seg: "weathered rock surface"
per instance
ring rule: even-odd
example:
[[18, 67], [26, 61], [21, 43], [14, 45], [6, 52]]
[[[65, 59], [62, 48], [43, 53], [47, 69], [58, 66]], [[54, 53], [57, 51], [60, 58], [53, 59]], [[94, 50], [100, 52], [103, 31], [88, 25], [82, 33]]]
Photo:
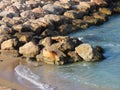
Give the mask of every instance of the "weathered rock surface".
[[79, 46], [75, 48], [75, 50], [78, 54], [79, 56], [83, 58], [83, 60], [88, 61], [97, 61], [103, 58], [103, 57], [99, 50], [94, 49], [90, 44], [83, 44], [79, 45]]
[[11, 39], [4, 41], [1, 45], [1, 49], [4, 50], [11, 50], [12, 49], [13, 50], [17, 44], [17, 43], [16, 39]]
[[19, 48], [19, 53], [22, 54], [23, 54], [23, 56], [29, 57], [33, 57], [37, 55], [39, 52], [39, 47], [32, 42], [29, 42]]
[[37, 61], [44, 62], [48, 64], [56, 64], [60, 65], [63, 64], [72, 63], [84, 60], [87, 61], [98, 61], [102, 59], [103, 59], [103, 52], [102, 48], [98, 46], [94, 48], [90, 45], [88, 44], [84, 44], [81, 40], [80, 42], [77, 38], [73, 38], [66, 36], [59, 36], [62, 35], [66, 35], [72, 32], [85, 29], [89, 26], [94, 25], [99, 25], [103, 23], [108, 20], [108, 16], [109, 16], [115, 13], [120, 13], [120, 1], [118, 0], [66, 0], [0, 0], [0, 42], [1, 54], [2, 54], [6, 55], [12, 53], [11, 56], [20, 56], [20, 57], [24, 56], [24, 57], [37, 59]]

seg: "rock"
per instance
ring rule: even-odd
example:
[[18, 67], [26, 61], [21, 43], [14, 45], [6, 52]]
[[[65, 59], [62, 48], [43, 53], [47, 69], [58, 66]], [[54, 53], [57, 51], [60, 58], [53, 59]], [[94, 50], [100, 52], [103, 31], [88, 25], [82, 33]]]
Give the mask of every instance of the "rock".
[[[79, 45], [79, 46], [75, 48], [75, 50], [81, 58], [83, 58], [84, 61], [98, 61], [102, 59], [103, 59], [103, 57], [102, 52], [101, 54], [102, 49], [98, 47], [94, 48], [90, 45], [88, 44], [83, 44]], [[99, 49], [98, 50], [98, 48], [99, 48]]]
[[82, 61], [82, 58], [76, 53], [74, 52], [76, 51], [70, 51], [66, 54], [72, 59], [71, 62], [75, 62]]
[[42, 3], [40, 1], [32, 0], [28, 0], [25, 2], [27, 6], [31, 7], [31, 9], [42, 6]]
[[76, 29], [71, 25], [73, 24], [62, 24], [64, 25], [60, 25], [58, 28], [58, 32], [59, 30], [60, 35], [65, 35], [70, 33], [74, 31]]
[[91, 61], [93, 57], [93, 47], [92, 49], [91, 45], [87, 44], [83, 44], [79, 45], [79, 46], [75, 48], [76, 53], [77, 52], [79, 56], [83, 58], [83, 60], [87, 61]]
[[76, 20], [72, 20], [72, 24], [74, 28], [75, 26], [75, 30], [85, 29], [89, 26], [88, 25], [85, 21], [83, 21], [80, 19], [74, 19]]
[[70, 11], [66, 11], [64, 14], [64, 16], [74, 19], [78, 19], [83, 18], [83, 17], [85, 14], [86, 13], [74, 10], [68, 10]]
[[83, 20], [90, 25], [96, 25], [98, 21], [98, 20], [93, 17], [94, 16], [84, 16]]
[[104, 0], [91, 0], [91, 2], [93, 2], [99, 5], [103, 5], [106, 6], [107, 4], [108, 3]]
[[8, 27], [6, 25], [2, 25], [1, 27], [0, 25], [0, 34], [8, 34], [12, 32], [12, 30]]
[[15, 49], [15, 48], [17, 44], [17, 40], [15, 39], [9, 39], [5, 41], [1, 44], [1, 49], [4, 50], [11, 50]]
[[71, 4], [69, 3], [65, 3], [57, 1], [53, 3], [55, 4], [53, 5], [57, 6], [62, 7], [66, 10], [70, 9], [71, 8]]
[[60, 34], [56, 31], [51, 30], [49, 29], [45, 29], [41, 34], [41, 36], [45, 37], [48, 36], [56, 36]]
[[49, 47], [52, 43], [51, 37], [47, 37], [43, 39], [39, 42], [39, 44], [44, 46], [45, 47]]
[[13, 13], [15, 13], [19, 14], [19, 11], [17, 7], [15, 6], [11, 6], [13, 5], [6, 7], [5, 10], [6, 11]]
[[120, 11], [120, 7], [117, 7], [113, 9], [114, 14], [115, 13], [118, 13], [119, 15]]
[[20, 16], [23, 18], [34, 19], [35, 19], [35, 15], [32, 11], [28, 10], [29, 11], [23, 11], [21, 14], [20, 12]]
[[97, 45], [94, 49], [98, 52], [100, 53], [104, 53], [104, 49], [102, 47], [98, 46]]
[[107, 17], [105, 14], [97, 13], [93, 13], [93, 17], [98, 20], [98, 24], [101, 24], [109, 19]]
[[20, 41], [25, 43], [29, 42], [32, 38], [34, 34], [33, 32], [20, 32], [22, 33], [17, 33], [13, 36], [16, 36], [19, 40]]
[[52, 37], [53, 42], [56, 42], [52, 44], [51, 47], [52, 48], [59, 49], [60, 51], [67, 52], [73, 50], [75, 50], [75, 47], [82, 43], [82, 42], [77, 39], [77, 38], [63, 37], [65, 36], [61, 37], [63, 36], [60, 36], [56, 37]]
[[39, 49], [37, 45], [36, 46], [33, 42], [29, 42], [25, 44], [19, 48], [19, 53], [22, 54], [23, 54], [23, 56], [29, 57], [33, 57], [37, 55], [39, 53]]
[[92, 59], [92, 61], [99, 61], [103, 59], [104, 57], [100, 51], [97, 50], [99, 49], [94, 49], [93, 51], [94, 55]]
[[91, 7], [90, 3], [88, 2], [80, 2], [79, 5], [85, 8], [85, 7], [90, 9]]
[[70, 0], [58, 0], [62, 3], [69, 3]]
[[44, 58], [44, 62], [48, 64], [53, 64], [62, 65], [66, 63], [66, 60], [65, 62], [66, 59], [64, 59], [66, 56], [64, 53], [59, 50], [50, 48], [44, 48], [42, 54]]
[[113, 14], [112, 13], [109, 9], [105, 8], [99, 8], [99, 11], [104, 14], [109, 15]]
[[52, 4], [48, 4], [43, 6], [44, 11], [45, 11], [50, 14], [57, 14], [58, 15], [63, 14], [64, 10], [64, 8], [59, 6], [56, 6]]
[[27, 32], [31, 31], [31, 27], [26, 25], [20, 24], [16, 25], [16, 24], [12, 26], [12, 29], [16, 32]]

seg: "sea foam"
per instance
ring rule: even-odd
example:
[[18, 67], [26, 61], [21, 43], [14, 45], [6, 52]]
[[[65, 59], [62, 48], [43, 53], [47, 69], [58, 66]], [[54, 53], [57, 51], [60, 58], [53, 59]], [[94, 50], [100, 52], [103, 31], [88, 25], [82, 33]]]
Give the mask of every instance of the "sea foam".
[[15, 71], [17, 74], [18, 75], [24, 79], [29, 81], [30, 82], [35, 85], [42, 90], [53, 90], [55, 89], [50, 86], [50, 85], [42, 83], [41, 81], [40, 83], [40, 77], [32, 72], [29, 68], [23, 65], [18, 65], [15, 69]]

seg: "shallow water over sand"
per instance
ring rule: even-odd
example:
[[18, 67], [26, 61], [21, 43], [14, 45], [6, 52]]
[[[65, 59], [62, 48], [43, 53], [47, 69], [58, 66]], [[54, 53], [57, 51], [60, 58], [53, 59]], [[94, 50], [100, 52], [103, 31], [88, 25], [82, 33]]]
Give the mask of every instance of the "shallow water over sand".
[[[113, 16], [108, 22], [100, 26], [94, 27], [96, 26], [91, 27], [84, 31], [79, 31], [70, 35], [71, 36], [80, 38], [83, 41], [87, 43], [91, 43], [93, 45], [98, 45], [102, 46], [105, 50], [105, 57], [107, 58], [100, 62], [91, 63], [85, 62], [81, 62], [73, 64], [62, 66], [45, 65], [43, 66], [32, 68], [31, 67], [31, 71], [35, 74], [39, 76], [40, 80], [39, 82], [48, 84], [56, 90], [120, 90], [120, 48], [120, 27], [119, 29], [120, 23], [120, 16]], [[25, 84], [27, 84], [23, 81], [20, 81]], [[28, 86], [31, 87], [33, 86]]]

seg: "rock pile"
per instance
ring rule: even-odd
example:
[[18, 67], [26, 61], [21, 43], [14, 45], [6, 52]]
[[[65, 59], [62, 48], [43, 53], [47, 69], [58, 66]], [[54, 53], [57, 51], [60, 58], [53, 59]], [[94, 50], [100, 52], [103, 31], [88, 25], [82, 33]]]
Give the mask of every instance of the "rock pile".
[[120, 12], [119, 8], [120, 4], [119, 0], [115, 2], [111, 0], [112, 3], [109, 5], [106, 3], [110, 1], [103, 2], [98, 3], [94, 1], [90, 2], [89, 0], [85, 1], [79, 0], [0, 0], [0, 50], [1, 54], [6, 55], [23, 57], [32, 58], [36, 59], [38, 61], [42, 61], [46, 63], [57, 64], [63, 64], [75, 62], [83, 60], [88, 61], [97, 61], [103, 58], [102, 54], [101, 49], [100, 47], [93, 48], [91, 45], [82, 43], [82, 41], [80, 41], [76, 38], [66, 37], [68, 36], [62, 36], [68, 34], [77, 30], [82, 30], [92, 25], [99, 25], [108, 20], [108, 16], [112, 14], [113, 13], [118, 13]]

